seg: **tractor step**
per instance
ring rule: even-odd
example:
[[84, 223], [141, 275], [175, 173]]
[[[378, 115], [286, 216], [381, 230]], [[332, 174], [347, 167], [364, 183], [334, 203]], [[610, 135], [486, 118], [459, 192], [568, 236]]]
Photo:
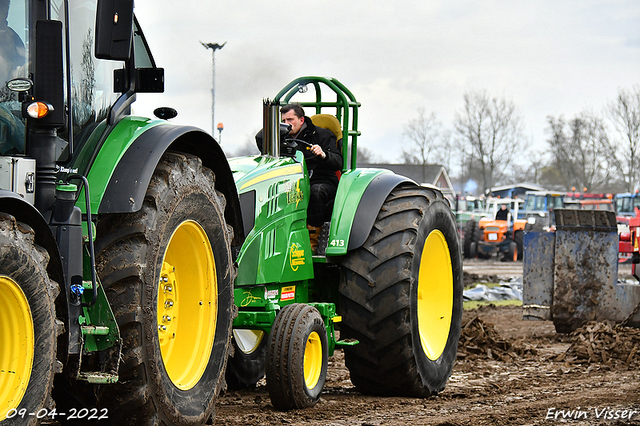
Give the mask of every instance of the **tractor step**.
[[359, 341], [355, 339], [347, 339], [343, 340], [340, 340], [336, 341], [336, 347], [353, 346], [359, 344]]
[[97, 384], [110, 384], [117, 383], [119, 378], [118, 374], [101, 373], [95, 372], [83, 372], [78, 375], [78, 379], [87, 381], [88, 383]]
[[110, 328], [105, 326], [81, 326], [81, 331], [83, 335], [92, 335], [105, 336], [109, 334], [110, 330]]

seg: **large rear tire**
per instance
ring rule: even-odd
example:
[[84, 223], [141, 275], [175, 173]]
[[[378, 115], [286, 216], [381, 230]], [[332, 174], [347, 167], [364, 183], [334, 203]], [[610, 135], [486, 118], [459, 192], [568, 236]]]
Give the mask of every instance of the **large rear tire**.
[[202, 167], [199, 157], [167, 152], [159, 163], [149, 185], [142, 209], [136, 213], [104, 216], [97, 224], [97, 269], [121, 331], [123, 347], [119, 384], [96, 387], [97, 401], [109, 411], [109, 423], [121, 425], [209, 425], [215, 415], [214, 404], [221, 387], [230, 339], [233, 307], [232, 289], [235, 270], [232, 264], [230, 245], [232, 230], [224, 221], [224, 197], [214, 189], [215, 179], [211, 171]]
[[56, 319], [55, 300], [60, 291], [58, 285], [50, 279], [46, 270], [49, 260], [48, 253], [34, 243], [35, 232], [29, 227], [17, 221], [13, 216], [0, 213], [0, 323], [4, 329], [0, 336], [0, 425], [22, 426], [39, 424], [41, 420], [34, 413], [47, 414], [52, 407], [51, 396], [54, 374], [61, 369], [61, 364], [56, 360], [57, 337], [62, 331], [62, 322]]
[[325, 384], [328, 366], [328, 345], [326, 329], [321, 316], [317, 309], [305, 304], [292, 304], [284, 307], [277, 316], [268, 339], [266, 379], [268, 390], [272, 404], [278, 410], [300, 409], [313, 406], [318, 400]]
[[350, 372], [352, 382], [362, 393], [376, 395], [423, 397], [442, 391], [451, 373], [456, 356], [461, 327], [462, 307], [462, 263], [454, 218], [440, 191], [420, 187], [406, 186], [394, 189], [383, 204], [368, 238], [363, 246], [349, 253], [342, 265], [343, 271], [340, 288], [341, 339], [350, 338], [356, 339], [361, 343], [345, 348], [345, 363]]

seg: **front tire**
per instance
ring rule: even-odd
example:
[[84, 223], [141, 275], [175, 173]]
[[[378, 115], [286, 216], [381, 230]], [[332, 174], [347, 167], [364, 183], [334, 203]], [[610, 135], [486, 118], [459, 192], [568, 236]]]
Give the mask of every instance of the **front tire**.
[[440, 191], [420, 187], [397, 187], [389, 194], [380, 211], [368, 238], [363, 246], [348, 254], [343, 264], [343, 273], [339, 290], [341, 297], [341, 339], [357, 339], [359, 344], [345, 348], [345, 363], [350, 372], [352, 382], [362, 393], [374, 395], [424, 397], [442, 391], [449, 377], [456, 357], [461, 327], [462, 307], [462, 263], [454, 218]]
[[[35, 233], [30, 227], [17, 221], [12, 215], [0, 214], [0, 322], [4, 329], [0, 336], [0, 398], [0, 425], [22, 426], [39, 424], [40, 420], [28, 413], [37, 413], [43, 409], [47, 410], [51, 408], [51, 393], [54, 375], [62, 366], [56, 358], [57, 336], [62, 330], [62, 322], [56, 319], [55, 300], [59, 292], [58, 284], [50, 279], [46, 270], [49, 260], [48, 253], [34, 243]], [[16, 410], [24, 410], [26, 416], [14, 415]]]
[[325, 384], [328, 366], [328, 345], [326, 329], [321, 316], [317, 309], [309, 305], [296, 303], [283, 307], [277, 316], [268, 339], [266, 380], [268, 390], [272, 404], [278, 410], [284, 410], [305, 408], [313, 406], [318, 400]]
[[524, 238], [524, 231], [522, 230], [516, 230], [514, 234], [514, 240], [517, 246], [517, 260], [523, 260], [524, 248], [523, 242]]
[[463, 246], [463, 250], [464, 258], [475, 258], [477, 253], [476, 250], [472, 250], [472, 246], [474, 242], [477, 247], [477, 233], [478, 225], [475, 220], [472, 219], [467, 222], [465, 226]]
[[142, 210], [131, 214], [107, 215], [98, 222], [96, 243], [97, 269], [121, 330], [123, 347], [119, 384], [97, 387], [98, 401], [108, 409], [110, 422], [114, 424], [139, 425], [200, 425], [213, 421], [214, 404], [221, 387], [230, 337], [233, 307], [232, 289], [235, 270], [232, 265], [230, 246], [232, 231], [224, 221], [224, 199], [214, 188], [215, 182], [213, 172], [202, 167], [200, 159], [186, 154], [166, 153], [159, 163], [149, 185]]

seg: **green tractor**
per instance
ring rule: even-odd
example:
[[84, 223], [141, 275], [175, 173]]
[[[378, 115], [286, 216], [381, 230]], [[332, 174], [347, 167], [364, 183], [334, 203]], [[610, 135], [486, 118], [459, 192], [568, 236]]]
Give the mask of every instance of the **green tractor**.
[[[343, 348], [352, 383], [364, 394], [425, 397], [441, 391], [449, 378], [456, 355], [461, 326], [462, 304], [462, 264], [455, 220], [448, 203], [438, 189], [421, 186], [407, 178], [382, 169], [360, 169], [356, 168], [358, 103], [352, 94], [343, 84], [333, 78], [303, 77], [291, 82], [270, 101], [265, 100], [262, 155], [231, 159], [230, 163], [239, 197], [246, 236], [237, 256], [238, 274], [235, 280], [234, 297], [238, 312], [233, 324], [233, 351], [228, 362], [226, 377], [230, 388], [253, 387], [266, 375], [267, 388], [274, 407], [281, 410], [309, 407], [317, 402], [324, 386], [329, 356]], [[309, 175], [301, 149], [281, 135], [278, 108], [299, 94], [300, 105], [315, 112], [311, 118], [316, 126], [327, 127], [337, 135], [344, 161], [331, 218], [320, 237], [318, 255], [312, 253], [306, 219], [309, 196]]]
[[241, 212], [231, 170], [220, 147], [210, 135], [194, 127], [174, 126], [165, 120], [176, 115], [170, 107], [156, 110], [157, 120], [129, 115], [137, 93], [163, 91], [164, 71], [156, 66], [133, 10], [132, 0], [69, 0], [1, 0], [1, 21], [7, 20], [0, 52], [0, 301], [3, 329], [0, 333], [0, 426], [30, 426], [45, 422], [127, 425], [199, 425], [212, 423], [216, 398], [222, 388], [235, 308], [233, 302], [234, 254], [242, 245], [244, 233]]

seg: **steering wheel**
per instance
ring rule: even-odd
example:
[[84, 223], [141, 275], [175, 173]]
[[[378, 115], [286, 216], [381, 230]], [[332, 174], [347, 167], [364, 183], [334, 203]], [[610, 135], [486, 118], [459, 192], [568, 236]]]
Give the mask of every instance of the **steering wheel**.
[[[293, 148], [296, 148], [301, 150], [298, 146], [298, 145], [302, 145], [303, 146], [305, 150], [310, 150], [312, 146], [312, 145], [305, 141], [300, 139], [291, 138], [287, 138], [286, 140], [285, 138], [285, 144], [286, 143]], [[296, 147], [294, 147], [292, 143], [294, 143]]]

